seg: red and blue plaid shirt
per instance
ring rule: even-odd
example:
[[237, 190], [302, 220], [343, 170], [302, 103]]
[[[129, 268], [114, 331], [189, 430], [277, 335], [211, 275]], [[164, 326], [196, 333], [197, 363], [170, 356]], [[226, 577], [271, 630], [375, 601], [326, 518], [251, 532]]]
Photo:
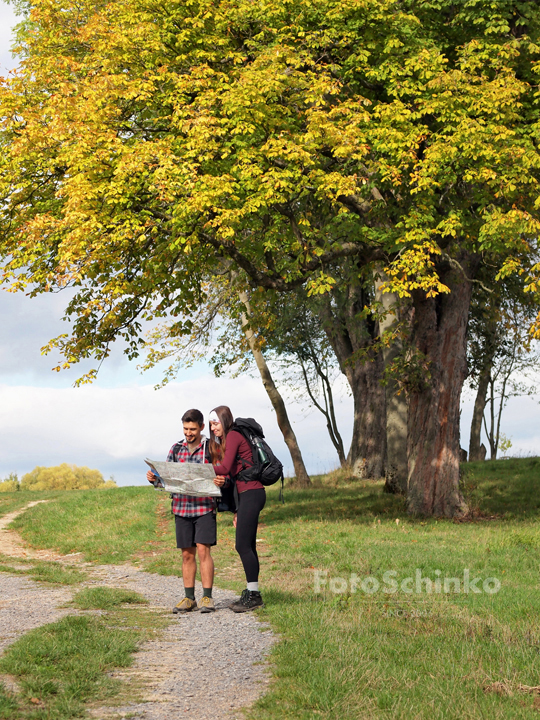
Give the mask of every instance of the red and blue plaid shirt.
[[[184, 517], [192, 518], [204, 515], [214, 510], [216, 505], [214, 497], [196, 497], [179, 494], [172, 494], [172, 513]], [[167, 462], [187, 462], [204, 463], [208, 461], [206, 454], [207, 443], [204, 439], [199, 446], [191, 453], [184, 439], [174, 445], [169, 452], [167, 458]]]

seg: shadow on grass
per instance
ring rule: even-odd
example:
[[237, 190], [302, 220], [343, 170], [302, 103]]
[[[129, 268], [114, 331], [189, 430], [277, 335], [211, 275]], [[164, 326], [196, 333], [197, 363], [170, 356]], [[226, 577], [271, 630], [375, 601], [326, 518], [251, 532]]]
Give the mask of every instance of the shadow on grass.
[[[318, 481], [312, 488], [300, 489], [290, 486], [285, 488], [285, 504], [278, 503], [276, 487], [269, 489], [264, 521], [268, 525], [277, 524], [301, 518], [305, 520], [333, 522], [348, 520], [361, 524], [370, 524], [376, 518], [399, 517], [411, 523], [432, 521], [408, 516], [404, 497], [390, 495], [383, 492], [384, 482], [359, 480], [344, 483], [337, 487]], [[517, 458], [464, 464], [461, 468], [461, 487], [468, 505], [479, 518], [496, 516], [502, 519], [529, 520], [540, 516], [540, 458]]]
[[285, 504], [278, 503], [273, 489], [269, 494], [264, 521], [267, 525], [277, 524], [298, 519], [333, 522], [351, 520], [360, 523], [371, 523], [377, 516], [402, 516], [407, 512], [404, 498], [383, 493], [383, 481], [366, 483], [362, 481], [337, 488], [329, 487], [316, 487], [305, 489], [285, 488]]
[[263, 597], [265, 605], [270, 607], [275, 606], [282, 607], [303, 604], [305, 603], [305, 599], [301, 594], [280, 590], [273, 586], [269, 586], [264, 589]]
[[471, 509], [476, 510], [488, 515], [498, 515], [505, 519], [529, 520], [540, 516], [540, 457], [532, 457], [469, 463], [461, 465], [461, 482], [462, 490]]

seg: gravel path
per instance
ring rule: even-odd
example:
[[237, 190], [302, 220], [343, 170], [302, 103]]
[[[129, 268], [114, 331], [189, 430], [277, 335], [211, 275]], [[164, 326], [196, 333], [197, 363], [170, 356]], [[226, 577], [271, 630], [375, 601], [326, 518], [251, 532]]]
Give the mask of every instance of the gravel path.
[[0, 653], [8, 645], [13, 642], [23, 633], [47, 623], [56, 621], [68, 614], [74, 614], [74, 610], [59, 607], [71, 600], [73, 589], [48, 587], [20, 576], [9, 575], [3, 572], [0, 575]]
[[[129, 564], [95, 566], [84, 563], [84, 568], [92, 577], [84, 584], [126, 588], [136, 590], [149, 600], [150, 606], [165, 612], [172, 621], [156, 640], [146, 643], [136, 655], [134, 666], [114, 674], [139, 688], [141, 679], [145, 679], [142, 702], [133, 702], [120, 707], [93, 708], [89, 713], [100, 720], [108, 718], [137, 718], [141, 720], [170, 720], [189, 717], [199, 720], [230, 720], [243, 717], [240, 708], [249, 706], [264, 693], [269, 680], [265, 658], [275, 639], [268, 626], [251, 613], [234, 614], [227, 607], [236, 596], [232, 592], [214, 589], [215, 613], [201, 614], [197, 612], [175, 617], [169, 612], [184, 593], [181, 578], [146, 573]], [[76, 614], [75, 610], [59, 607], [71, 599], [74, 588], [54, 588], [17, 576], [0, 573], [0, 651], [22, 634], [33, 628], [59, 619], [67, 614]], [[22, 538], [4, 528], [18, 513], [0, 519], [0, 552], [14, 556], [61, 559], [56, 553], [45, 551], [34, 552], [23, 547]], [[75, 558], [68, 556], [61, 561], [74, 563]], [[202, 596], [202, 587], [198, 584], [196, 596]]]

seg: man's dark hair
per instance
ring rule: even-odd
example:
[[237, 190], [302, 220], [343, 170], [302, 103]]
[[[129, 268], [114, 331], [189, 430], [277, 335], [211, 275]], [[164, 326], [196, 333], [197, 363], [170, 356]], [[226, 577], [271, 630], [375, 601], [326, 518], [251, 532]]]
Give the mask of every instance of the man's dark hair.
[[190, 422], [197, 423], [201, 428], [204, 423], [204, 417], [201, 411], [197, 409], [190, 409], [184, 413], [181, 419], [183, 423]]

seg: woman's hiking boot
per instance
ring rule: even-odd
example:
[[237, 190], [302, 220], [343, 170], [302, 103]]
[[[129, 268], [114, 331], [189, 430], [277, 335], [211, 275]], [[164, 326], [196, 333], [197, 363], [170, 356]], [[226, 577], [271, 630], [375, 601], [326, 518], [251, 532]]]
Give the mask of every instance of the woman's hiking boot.
[[197, 605], [196, 601], [191, 599], [185, 596], [177, 605], [173, 607], [172, 612], [176, 614], [183, 614], [197, 609]]
[[246, 589], [242, 593], [240, 598], [232, 604], [230, 605], [230, 609], [234, 612], [239, 613], [249, 611], [264, 606], [264, 605], [260, 591], [250, 591]]

